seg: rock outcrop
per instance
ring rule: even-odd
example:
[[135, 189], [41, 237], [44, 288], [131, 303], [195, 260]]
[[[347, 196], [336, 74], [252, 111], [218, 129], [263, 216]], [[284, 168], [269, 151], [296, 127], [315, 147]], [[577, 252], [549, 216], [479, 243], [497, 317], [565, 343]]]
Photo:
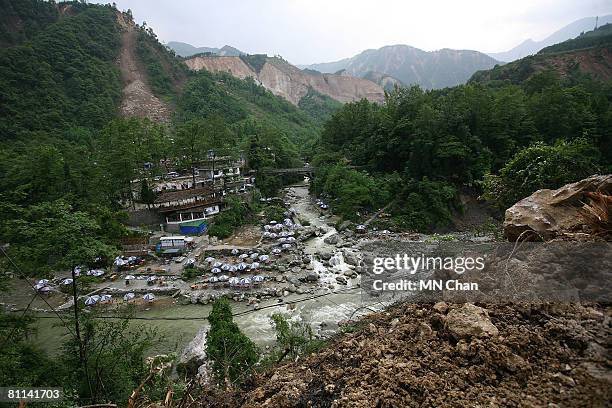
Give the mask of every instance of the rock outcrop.
[[350, 102], [365, 98], [371, 101], [380, 102], [384, 101], [384, 90], [377, 84], [366, 79], [334, 74], [322, 74], [311, 71], [304, 71], [286, 62], [276, 58], [267, 58], [262, 67], [258, 70], [250, 66], [240, 57], [198, 56], [185, 60], [186, 65], [193, 70], [205, 69], [212, 72], [227, 72], [239, 78], [244, 79], [250, 77], [277, 96], [281, 96], [295, 105], [312, 89], [320, 93], [342, 102]]
[[600, 192], [608, 195], [612, 194], [612, 175], [595, 175], [580, 181], [566, 185], [556, 190], [543, 189], [537, 191], [530, 196], [518, 202], [505, 212], [504, 231], [509, 241], [516, 241], [520, 236], [522, 240], [531, 240], [550, 239], [567, 233], [580, 232], [586, 229], [584, 217], [580, 213], [585, 201], [586, 193]]

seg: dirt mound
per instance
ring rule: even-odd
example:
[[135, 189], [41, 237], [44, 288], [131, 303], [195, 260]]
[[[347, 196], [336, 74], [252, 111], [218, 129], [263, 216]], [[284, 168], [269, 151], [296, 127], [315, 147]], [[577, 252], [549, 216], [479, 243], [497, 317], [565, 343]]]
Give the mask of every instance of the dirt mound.
[[[612, 373], [610, 363], [610, 325], [611, 307], [552, 304], [514, 305], [480, 305], [485, 311], [460, 305], [431, 305], [403, 304], [383, 313], [374, 314], [357, 323], [358, 331], [340, 336], [323, 350], [301, 361], [275, 368], [255, 379], [252, 389], [234, 402], [249, 407], [467, 407], [511, 407], [515, 406], [544, 407], [603, 407], [612, 404]], [[461, 337], [455, 334], [461, 322], [455, 315], [475, 312], [476, 319], [488, 329], [480, 334], [465, 335], [471, 331], [463, 329]]]

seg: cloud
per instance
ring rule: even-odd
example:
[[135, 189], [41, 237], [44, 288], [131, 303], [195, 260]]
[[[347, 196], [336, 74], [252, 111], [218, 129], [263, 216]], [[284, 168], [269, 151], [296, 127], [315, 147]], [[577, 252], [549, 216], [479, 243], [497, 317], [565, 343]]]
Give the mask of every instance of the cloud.
[[366, 49], [402, 43], [428, 50], [444, 48], [474, 49], [482, 51], [502, 51], [512, 47], [527, 38], [539, 40], [572, 21], [585, 17], [612, 13], [612, 7], [607, 0], [514, 0], [510, 1], [476, 0], [430, 0], [426, 1], [368, 0], [186, 0], [173, 2], [162, 0], [116, 0], [119, 9], [131, 8], [137, 21], [147, 21], [162, 41], [182, 41], [198, 46], [221, 46], [228, 44], [250, 53], [279, 54], [295, 64], [329, 61], [352, 56]]

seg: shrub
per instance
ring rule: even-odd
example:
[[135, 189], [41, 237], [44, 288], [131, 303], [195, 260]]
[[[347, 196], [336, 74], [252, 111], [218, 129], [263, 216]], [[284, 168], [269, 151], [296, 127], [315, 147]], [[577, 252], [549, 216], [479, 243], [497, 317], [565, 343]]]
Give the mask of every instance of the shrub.
[[502, 210], [510, 206], [539, 189], [552, 189], [561, 187], [565, 184], [577, 181], [597, 172], [600, 155], [598, 149], [584, 139], [578, 139], [571, 142], [560, 142], [552, 146], [541, 143], [535, 144], [518, 152], [501, 170], [498, 175], [489, 175], [485, 177], [483, 197]]

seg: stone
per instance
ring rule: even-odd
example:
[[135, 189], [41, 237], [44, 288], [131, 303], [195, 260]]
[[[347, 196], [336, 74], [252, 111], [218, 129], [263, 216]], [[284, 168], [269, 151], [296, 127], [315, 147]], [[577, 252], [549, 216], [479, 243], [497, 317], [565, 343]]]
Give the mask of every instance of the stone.
[[497, 336], [499, 332], [490, 320], [486, 309], [467, 303], [461, 307], [451, 310], [448, 314], [445, 319], [446, 326], [449, 332], [457, 339], [476, 337], [480, 337]]
[[339, 234], [336, 233], [329, 236], [324, 239], [324, 243], [331, 245], [335, 245], [339, 243], [341, 240]]
[[316, 272], [312, 272], [306, 275], [306, 281], [309, 282], [313, 283], [318, 281], [319, 280], [319, 276]]
[[330, 251], [324, 250], [322, 250], [317, 253], [317, 255], [323, 260], [329, 260], [333, 255]]
[[345, 277], [343, 276], [337, 276], [335, 279], [338, 283], [342, 285], [346, 285], [347, 283], [347, 281]]
[[580, 213], [583, 204], [586, 200], [586, 193], [599, 191], [604, 194], [612, 195], [612, 175], [595, 175], [580, 181], [566, 185], [556, 190], [544, 189], [538, 191], [516, 203], [505, 212], [504, 233], [507, 239], [512, 242], [516, 241], [520, 236], [522, 240], [531, 240], [550, 239], [565, 233], [579, 232], [583, 230], [585, 223]]
[[197, 332], [195, 337], [190, 341], [184, 349], [179, 357], [179, 360], [177, 364], [177, 372], [192, 375], [197, 375], [199, 367], [206, 363], [206, 350], [207, 328], [203, 327]]
[[310, 264], [311, 260], [310, 257], [306, 256], [302, 257], [302, 263], [305, 264]]
[[344, 261], [348, 264], [353, 266], [357, 266], [359, 263], [359, 257], [357, 253], [345, 249], [343, 252]]
[[437, 303], [433, 305], [433, 309], [438, 312], [444, 314], [448, 311], [448, 305], [446, 302], [440, 301], [442, 302], [437, 302]]

